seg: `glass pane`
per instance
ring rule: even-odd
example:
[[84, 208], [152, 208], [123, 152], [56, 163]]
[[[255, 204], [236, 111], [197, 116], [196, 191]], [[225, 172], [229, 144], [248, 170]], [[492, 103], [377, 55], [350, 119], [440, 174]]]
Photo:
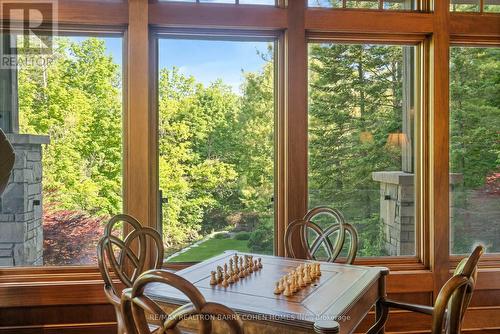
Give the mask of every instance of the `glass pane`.
[[500, 11], [500, 0], [485, 0], [484, 3], [484, 11], [487, 12], [492, 12], [499, 13]]
[[276, 0], [239, 0], [239, 4], [246, 4], [263, 5], [276, 5]]
[[162, 212], [163, 237], [166, 245], [168, 261], [189, 262], [200, 261], [218, 254], [226, 250], [249, 251], [260, 253], [273, 253], [274, 209], [273, 200], [274, 190], [274, 41], [228, 41], [173, 39], [160, 39], [159, 44], [160, 74], [159, 79], [159, 156], [160, 187], [164, 201]]
[[359, 256], [415, 255], [414, 136], [414, 99], [413, 95], [414, 67], [414, 47], [408, 46], [357, 45], [343, 44], [310, 44], [309, 53], [309, 190], [309, 208], [326, 205], [341, 210], [348, 222], [354, 225], [358, 231], [360, 243]]
[[[380, 1], [378, 0], [314, 0], [308, 0], [308, 6], [311, 7], [334, 8], [348, 8], [371, 9], [379, 9]], [[386, 10], [410, 10], [415, 9], [415, 0], [382, 0], [382, 8]]]
[[462, 12], [478, 12], [480, 9], [480, 0], [451, 0], [450, 3], [450, 9], [451, 11]]
[[500, 77], [500, 48], [453, 47], [451, 51], [450, 72], [450, 180], [451, 254], [468, 254], [478, 242], [483, 244], [488, 252], [500, 253], [500, 95], [498, 84]]
[[348, 0], [346, 3], [346, 8], [353, 8], [372, 9], [378, 9], [379, 7], [379, 1], [377, 0]]
[[[52, 53], [42, 54], [33, 53], [33, 37], [17, 36], [17, 62], [19, 66], [17, 82], [18, 107], [15, 111], [19, 124], [19, 131], [8, 135], [16, 151], [16, 162], [11, 181], [0, 202], [0, 233], [4, 236], [0, 245], [2, 254], [1, 265], [8, 266], [53, 265], [79, 265], [96, 263], [96, 244], [103, 232], [103, 227], [110, 216], [122, 212], [122, 107], [121, 66], [122, 38], [53, 37]], [[30, 41], [29, 47], [21, 42]]]
[[314, 7], [333, 8], [342, 8], [342, 0], [308, 0], [308, 6], [310, 7]]

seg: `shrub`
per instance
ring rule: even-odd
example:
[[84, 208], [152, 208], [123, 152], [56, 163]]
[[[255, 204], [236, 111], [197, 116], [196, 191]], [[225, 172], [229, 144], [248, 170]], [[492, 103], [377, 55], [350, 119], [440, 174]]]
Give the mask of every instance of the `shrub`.
[[274, 225], [272, 219], [267, 219], [261, 222], [253, 232], [252, 232], [248, 241], [248, 246], [251, 252], [255, 252], [267, 254], [272, 254], [274, 245], [273, 240], [274, 234], [273, 229]]
[[240, 231], [242, 232], [238, 232], [234, 237], [235, 240], [249, 240], [251, 236], [251, 234], [250, 232]]
[[219, 233], [214, 235], [213, 239], [226, 239], [230, 237], [230, 234], [228, 233]]

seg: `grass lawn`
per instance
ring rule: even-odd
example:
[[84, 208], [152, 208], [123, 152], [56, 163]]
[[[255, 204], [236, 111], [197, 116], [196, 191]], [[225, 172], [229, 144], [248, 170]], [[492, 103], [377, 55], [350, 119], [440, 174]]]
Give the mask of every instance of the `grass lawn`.
[[194, 247], [183, 253], [169, 260], [169, 262], [195, 262], [204, 260], [220, 254], [226, 250], [234, 250], [242, 252], [248, 252], [249, 250], [247, 246], [248, 240], [238, 240], [229, 238], [225, 239], [216, 239], [212, 238], [202, 243], [197, 247]]

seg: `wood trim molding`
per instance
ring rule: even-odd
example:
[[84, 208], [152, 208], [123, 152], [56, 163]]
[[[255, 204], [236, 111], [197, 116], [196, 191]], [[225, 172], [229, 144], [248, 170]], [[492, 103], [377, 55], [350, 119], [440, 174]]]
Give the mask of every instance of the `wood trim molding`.
[[156, 227], [156, 189], [154, 189], [156, 154], [151, 154], [155, 143], [154, 136], [155, 131], [151, 126], [153, 122], [150, 107], [150, 86], [149, 47], [148, 2], [139, 0], [129, 0], [129, 27], [127, 35], [127, 51], [125, 65], [127, 70], [125, 78], [126, 92], [126, 125], [125, 134], [126, 140], [125, 187], [125, 212], [133, 216], [146, 226]]
[[333, 10], [325, 9], [307, 9], [305, 19], [305, 29], [313, 31], [329, 31], [344, 32], [377, 33], [422, 34], [431, 34], [434, 30], [433, 13], [380, 11], [368, 10], [347, 10], [337, 9]]
[[[307, 210], [308, 189], [307, 185], [308, 179], [307, 167], [308, 161], [308, 91], [308, 57], [307, 44], [305, 32], [305, 16], [306, 0], [297, 0], [288, 3], [288, 22], [289, 28], [285, 34], [285, 49], [286, 57], [285, 64], [286, 89], [285, 93], [286, 113], [286, 131], [285, 135], [286, 139], [285, 173], [286, 183], [285, 201], [286, 211], [286, 224], [290, 223], [296, 219], [302, 219]], [[299, 258], [306, 255], [298, 253]], [[300, 243], [298, 239], [294, 241]]]
[[256, 28], [264, 30], [280, 30], [288, 28], [287, 10], [283, 8], [267, 6], [243, 6], [227, 4], [178, 3], [158, 2], [154, 2], [149, 5], [149, 23], [154, 26], [159, 27], [202, 27], [206, 28], [211, 27], [237, 29], [254, 29]]
[[434, 297], [448, 278], [449, 256], [449, 152], [449, 50], [450, 43], [449, 28], [449, 0], [435, 1], [434, 24], [435, 30], [431, 41], [430, 56], [431, 63], [430, 72], [430, 134], [430, 161], [429, 172], [430, 210], [428, 219], [430, 223], [430, 264], [434, 274]]
[[500, 15], [496, 14], [458, 13], [451, 13], [449, 25], [450, 27], [450, 34], [454, 36], [473, 36], [477, 38], [485, 37], [486, 36], [500, 38]]
[[[58, 1], [57, 8], [57, 22], [61, 24], [84, 25], [120, 26], [124, 26], [128, 24], [128, 5], [126, 1], [105, 1], [71, 0], [65, 0], [63, 1]], [[12, 19], [17, 20], [21, 20], [24, 18], [12, 16], [6, 17], [7, 13], [0, 11], [0, 19], [5, 20]]]

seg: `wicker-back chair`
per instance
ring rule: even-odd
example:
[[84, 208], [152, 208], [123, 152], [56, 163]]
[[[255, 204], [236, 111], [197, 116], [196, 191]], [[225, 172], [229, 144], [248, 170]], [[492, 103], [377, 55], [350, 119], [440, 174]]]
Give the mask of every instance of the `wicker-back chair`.
[[[339, 210], [328, 207], [317, 207], [310, 210], [304, 217], [289, 224], [285, 232], [285, 245], [287, 257], [297, 258], [300, 251], [305, 251], [306, 259], [315, 260], [322, 260], [330, 262], [335, 262], [341, 253], [346, 242], [346, 233], [350, 238], [350, 244], [347, 255], [346, 263], [351, 264], [354, 262], [357, 252], [358, 246], [358, 235], [356, 229], [350, 224], [346, 222], [342, 214]], [[323, 229], [313, 220], [320, 215], [328, 215], [334, 222], [325, 229]], [[293, 240], [297, 240], [298, 237], [300, 240], [300, 245], [301, 249], [299, 250]], [[324, 252], [325, 257], [320, 259], [318, 256], [318, 252]], [[332, 241], [331, 237], [336, 235], [335, 241]]]
[[[150, 269], [157, 269], [161, 267], [163, 260], [163, 244], [159, 233], [152, 228], [144, 227], [134, 218], [128, 215], [121, 214], [113, 217], [106, 226], [103, 237], [99, 240], [97, 247], [98, 265], [105, 284], [104, 288], [106, 296], [115, 309], [119, 334], [125, 333], [125, 327], [120, 305], [121, 292], [123, 288], [130, 288], [141, 274]], [[131, 231], [123, 238], [119, 238], [120, 231]], [[147, 265], [148, 257], [150, 265]]]
[[426, 314], [432, 316], [432, 334], [442, 334], [444, 329], [445, 334], [456, 334], [460, 333], [463, 318], [471, 300], [477, 279], [477, 266], [480, 258], [484, 251], [483, 246], [477, 246], [470, 256], [462, 260], [457, 267], [453, 275], [444, 285], [440, 291], [433, 307], [421, 305], [405, 303], [389, 300], [385, 300], [381, 303], [383, 308], [378, 321], [367, 333], [372, 334], [379, 333], [383, 328], [388, 312], [389, 308], [396, 308]]
[[[178, 326], [183, 320], [196, 317], [198, 324], [198, 333], [203, 334], [208, 334], [212, 332], [212, 319], [219, 319], [225, 322], [229, 331], [234, 334], [243, 334], [243, 327], [241, 321], [235, 312], [222, 304], [207, 302], [204, 297], [194, 285], [185, 279], [173, 273], [162, 270], [151, 270], [144, 273], [137, 279], [132, 288], [124, 290], [122, 297], [122, 312], [124, 316], [127, 333], [132, 334], [151, 334], [151, 324], [156, 326], [154, 333], [180, 333]], [[179, 307], [168, 315], [155, 301], [145, 294], [145, 291], [150, 284], [165, 284], [173, 287], [184, 293], [191, 302]]]

